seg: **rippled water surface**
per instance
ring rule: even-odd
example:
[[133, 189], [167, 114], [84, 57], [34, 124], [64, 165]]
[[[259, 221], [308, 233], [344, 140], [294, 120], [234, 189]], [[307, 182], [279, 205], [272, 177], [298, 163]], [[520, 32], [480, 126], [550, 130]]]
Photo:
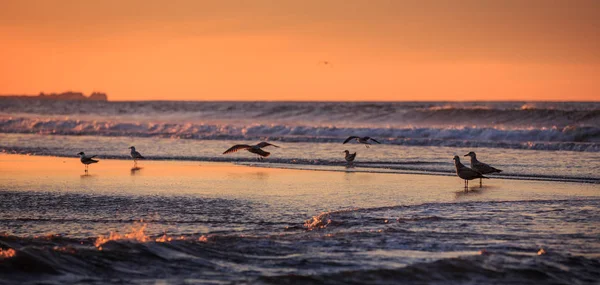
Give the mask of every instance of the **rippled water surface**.
[[274, 168], [272, 163], [243, 163], [192, 161], [143, 161], [135, 169], [130, 161], [103, 159], [85, 176], [80, 162], [75, 158], [13, 155], [0, 155], [0, 283], [91, 284], [117, 283], [136, 284], [230, 284], [391, 284], [404, 283], [541, 284], [596, 284], [600, 278], [600, 188], [596, 183], [487, 179], [481, 189], [476, 185], [465, 191], [460, 180], [451, 176], [361, 172], [360, 167], [348, 170], [336, 165], [321, 166], [325, 171]]
[[154, 102], [102, 102], [7, 99], [0, 98], [0, 133], [25, 133], [122, 137], [154, 137], [202, 140], [257, 140], [267, 138], [278, 141], [311, 143], [337, 142], [351, 135], [376, 137], [387, 144], [413, 146], [481, 147], [508, 149], [522, 149], [600, 152], [600, 104], [596, 102], [198, 102], [176, 101]]

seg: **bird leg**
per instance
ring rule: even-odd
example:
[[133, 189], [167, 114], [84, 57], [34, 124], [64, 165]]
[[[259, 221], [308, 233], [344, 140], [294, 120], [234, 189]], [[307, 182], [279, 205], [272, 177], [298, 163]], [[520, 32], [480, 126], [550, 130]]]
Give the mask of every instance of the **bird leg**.
[[482, 178], [480, 178], [480, 188], [482, 188]]

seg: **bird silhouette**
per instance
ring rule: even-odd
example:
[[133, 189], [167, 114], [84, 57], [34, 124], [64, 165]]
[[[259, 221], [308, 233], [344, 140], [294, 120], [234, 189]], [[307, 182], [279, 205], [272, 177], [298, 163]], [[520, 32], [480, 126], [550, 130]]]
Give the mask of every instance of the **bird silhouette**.
[[81, 163], [85, 165], [85, 173], [88, 173], [89, 165], [94, 163], [98, 163], [100, 161], [92, 159], [98, 156], [96, 155], [87, 156], [84, 152], [81, 152], [77, 154], [81, 157], [80, 158]]
[[251, 145], [241, 144], [235, 145], [226, 150], [223, 154], [227, 154], [239, 151], [240, 150], [246, 150], [251, 153], [258, 155], [258, 160], [262, 160], [270, 155], [270, 152], [268, 152], [261, 149], [266, 147], [271, 146], [279, 148], [279, 146], [274, 145], [267, 142], [261, 142], [255, 145]]
[[380, 142], [372, 138], [367, 136], [363, 137], [355, 136], [350, 136], [342, 143], [345, 144], [352, 140], [356, 140], [358, 143], [365, 144], [365, 145], [368, 149], [370, 144], [370, 141], [376, 142], [374, 143], [380, 144]]

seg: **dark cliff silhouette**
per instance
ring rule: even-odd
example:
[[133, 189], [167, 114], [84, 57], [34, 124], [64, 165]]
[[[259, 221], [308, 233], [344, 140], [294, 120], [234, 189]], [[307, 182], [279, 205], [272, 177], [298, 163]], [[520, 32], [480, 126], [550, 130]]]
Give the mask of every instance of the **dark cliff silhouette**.
[[92, 101], [108, 101], [108, 97], [107, 97], [106, 93], [96, 92], [91, 93], [89, 97], [80, 92], [67, 91], [62, 93], [54, 93], [46, 94], [42, 92], [37, 95], [1, 95], [0, 98], [26, 99], [57, 100], [62, 100], [69, 101], [67, 100]]

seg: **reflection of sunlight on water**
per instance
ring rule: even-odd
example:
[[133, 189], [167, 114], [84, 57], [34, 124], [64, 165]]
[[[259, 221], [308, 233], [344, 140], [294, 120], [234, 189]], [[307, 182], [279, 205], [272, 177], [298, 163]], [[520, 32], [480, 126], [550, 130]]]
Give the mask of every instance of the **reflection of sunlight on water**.
[[266, 180], [268, 179], [270, 174], [268, 172], [264, 171], [253, 171], [249, 172], [241, 172], [229, 173], [228, 176], [229, 179], [247, 178], [255, 180]]
[[[116, 232], [111, 231], [108, 236], [100, 235], [98, 237], [94, 243], [94, 246], [98, 248], [98, 250], [103, 250], [102, 245], [108, 242], [113, 241], [123, 240], [128, 241], [134, 241], [143, 243], [148, 242], [170, 242], [174, 240], [186, 240], [187, 238], [182, 235], [178, 237], [173, 237], [169, 236], [165, 233], [161, 236], [154, 238], [146, 235], [145, 231], [148, 225], [149, 224], [141, 222], [135, 223], [131, 228], [129, 233], [125, 234], [120, 234]], [[203, 242], [207, 242], [209, 237], [203, 235], [198, 238], [198, 241]]]
[[325, 228], [331, 223], [331, 219], [329, 219], [330, 212], [325, 212], [318, 215], [312, 217], [312, 218], [305, 221], [304, 226], [308, 231], [311, 231], [317, 229], [321, 229]]
[[97, 239], [94, 244], [99, 250], [102, 250], [101, 244], [102, 245], [110, 241], [121, 240], [132, 240], [140, 242], [145, 242], [150, 241], [150, 237], [147, 236], [144, 232], [147, 226], [147, 223], [136, 223], [131, 227], [131, 232], [124, 235], [122, 235], [117, 232], [112, 232], [107, 236], [100, 235]]
[[9, 258], [14, 257], [16, 255], [16, 251], [14, 249], [10, 249], [4, 250], [0, 248], [0, 259]]

